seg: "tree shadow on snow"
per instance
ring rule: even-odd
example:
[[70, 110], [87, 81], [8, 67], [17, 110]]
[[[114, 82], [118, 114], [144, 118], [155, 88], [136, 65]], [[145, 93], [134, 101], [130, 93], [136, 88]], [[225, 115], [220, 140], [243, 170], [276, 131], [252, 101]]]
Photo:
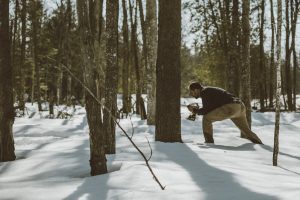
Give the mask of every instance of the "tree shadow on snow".
[[[176, 144], [176, 147], [171, 144], [164, 143], [162, 144], [156, 145], [156, 150], [165, 154], [171, 160], [185, 168], [187, 172], [189, 172], [193, 180], [205, 194], [207, 200], [235, 200], [239, 199], [248, 200], [277, 200], [276, 196], [270, 196], [266, 194], [259, 193], [252, 191], [247, 188], [242, 186], [239, 182], [234, 179], [233, 174], [216, 168], [208, 164], [203, 160], [189, 147], [185, 144], [180, 145]], [[241, 149], [245, 149], [249, 150], [249, 146], [247, 145]], [[223, 148], [230, 149], [229, 147], [219, 146], [219, 148]], [[169, 151], [174, 148], [178, 151]], [[179, 157], [178, 152], [181, 152]]]

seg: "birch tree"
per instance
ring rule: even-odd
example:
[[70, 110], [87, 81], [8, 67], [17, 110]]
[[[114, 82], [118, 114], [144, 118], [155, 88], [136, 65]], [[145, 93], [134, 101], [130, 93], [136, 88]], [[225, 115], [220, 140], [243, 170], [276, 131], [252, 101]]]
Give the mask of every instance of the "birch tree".
[[281, 102], [280, 104], [281, 86], [281, 37], [282, 31], [281, 33], [282, 25], [282, 4], [281, 0], [277, 0], [277, 25], [276, 44], [276, 102], [275, 106], [276, 111], [275, 118], [275, 122], [274, 141], [273, 162], [273, 166], [277, 166], [278, 161], [279, 145], [279, 133], [280, 113], [280, 108]]

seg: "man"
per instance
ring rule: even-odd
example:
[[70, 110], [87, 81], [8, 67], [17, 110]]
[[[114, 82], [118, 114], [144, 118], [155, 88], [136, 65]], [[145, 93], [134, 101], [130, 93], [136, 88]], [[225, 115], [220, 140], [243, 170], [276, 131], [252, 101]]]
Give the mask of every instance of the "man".
[[190, 95], [196, 98], [202, 98], [203, 107], [201, 109], [192, 106], [188, 106], [189, 111], [195, 114], [203, 115], [203, 132], [205, 139], [205, 143], [214, 143], [213, 135], [213, 131], [212, 122], [219, 121], [227, 119], [231, 119], [236, 126], [240, 129], [244, 137], [257, 144], [262, 144], [262, 142], [256, 134], [251, 131], [247, 122], [246, 114], [246, 110], [245, 106], [241, 100], [228, 92], [220, 88], [212, 87], [204, 87], [198, 82], [194, 82], [189, 85], [189, 89]]

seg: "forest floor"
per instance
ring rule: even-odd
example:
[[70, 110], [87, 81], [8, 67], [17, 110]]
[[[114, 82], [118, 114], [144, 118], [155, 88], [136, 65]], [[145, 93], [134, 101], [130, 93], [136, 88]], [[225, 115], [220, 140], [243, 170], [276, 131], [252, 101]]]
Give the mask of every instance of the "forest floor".
[[[205, 144], [202, 132], [202, 117], [198, 116], [196, 121], [185, 120], [189, 113], [185, 106], [181, 108], [182, 124], [182, 135], [183, 143], [170, 143], [154, 142], [155, 126], [148, 126], [145, 120], [141, 120], [137, 114], [131, 117], [134, 130], [133, 140], [148, 157], [151, 153], [146, 137], [150, 142], [153, 153], [150, 164], [158, 178], [166, 188], [162, 191], [148, 170], [142, 158], [118, 128], [116, 132], [116, 155], [107, 155], [108, 174], [92, 177], [90, 176], [89, 157], [89, 141], [87, 120], [84, 108], [77, 106], [75, 111], [69, 107], [67, 111], [73, 116], [67, 119], [47, 119], [47, 112], [36, 112], [36, 105], [27, 104], [28, 112], [25, 117], [16, 118], [14, 125], [14, 135], [17, 160], [12, 162], [0, 163], [0, 200], [7, 200], [40, 200], [44, 199], [55, 200], [85, 200], [134, 200], [241, 200], [296, 200], [300, 197], [300, 113], [289, 112], [281, 113], [280, 132], [280, 151], [277, 168], [272, 165], [274, 129], [275, 114], [271, 112], [262, 113], [252, 112], [252, 129], [262, 140], [264, 145], [253, 144], [247, 140], [240, 138], [240, 133], [230, 120], [214, 123], [214, 132], [215, 144]], [[131, 134], [132, 130], [130, 118], [120, 120], [121, 126]], [[189, 99], [182, 99], [182, 105], [186, 105], [195, 100]]]

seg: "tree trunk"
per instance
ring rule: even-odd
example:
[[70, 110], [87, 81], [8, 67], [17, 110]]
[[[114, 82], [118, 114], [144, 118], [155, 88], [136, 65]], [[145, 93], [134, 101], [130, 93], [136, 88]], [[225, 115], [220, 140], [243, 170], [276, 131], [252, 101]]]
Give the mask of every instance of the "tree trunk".
[[[133, 18], [133, 5], [131, 4], [131, 0], [129, 0], [129, 4], [131, 25], [131, 42], [132, 58], [133, 62], [132, 62], [134, 67], [136, 80], [136, 105], [135, 103], [136, 109], [136, 113], [138, 114], [142, 114], [142, 112], [140, 111], [144, 110], [140, 107], [142, 106], [141, 100], [142, 86], [141, 76], [141, 72], [138, 55], [138, 43], [137, 36], [137, 7], [135, 7], [135, 11], [134, 16]], [[141, 116], [142, 118], [143, 120], [143, 116]]]
[[116, 117], [117, 111], [117, 98], [118, 76], [118, 56], [117, 58], [118, 52], [118, 15], [119, 5], [118, 0], [111, 0], [106, 2], [106, 31], [107, 35], [106, 46], [106, 65], [105, 88], [105, 107], [110, 111], [104, 110], [104, 126], [106, 138], [106, 147], [105, 151], [109, 154], [115, 154], [115, 129], [116, 125], [111, 115]]
[[252, 85], [250, 83], [250, 23], [249, 19], [250, 5], [250, 1], [248, 0], [243, 0], [242, 7], [242, 30], [243, 34], [242, 45], [242, 62], [243, 60], [241, 67], [241, 92], [240, 90], [241, 97], [246, 107], [247, 120], [250, 127], [251, 127], [251, 88], [248, 86]]
[[277, 27], [276, 46], [276, 109], [275, 122], [274, 141], [273, 160], [273, 166], [277, 166], [278, 159], [279, 145], [279, 133], [280, 113], [280, 106], [281, 86], [281, 36], [282, 16], [282, 4], [281, 0], [277, 0]]
[[296, 77], [298, 65], [297, 59], [297, 55], [295, 46], [296, 34], [297, 23], [299, 11], [299, 0], [292, 0], [290, 1], [291, 13], [291, 32], [292, 38], [290, 51], [291, 50], [293, 54], [293, 103], [292, 101], [293, 106], [292, 110], [295, 111], [296, 111], [296, 95], [297, 79], [297, 75]]
[[155, 139], [156, 141], [171, 142], [181, 142], [181, 128], [180, 105], [180, 87], [181, 79], [180, 75], [181, 69], [180, 61], [181, 41], [181, 0], [159, 0], [159, 13], [158, 36], [158, 46], [156, 72], [157, 77], [156, 110], [156, 122]]
[[[40, 64], [38, 61], [38, 55], [39, 49], [38, 41], [39, 23], [38, 17], [40, 17], [38, 13], [40, 8], [38, 4], [40, 3], [39, 0], [34, 0], [33, 4], [34, 8], [32, 12], [33, 16], [32, 22], [33, 36], [32, 35], [33, 43], [33, 52], [34, 66], [35, 72], [36, 90], [37, 100], [38, 106], [38, 110], [41, 111], [42, 111], [41, 103], [40, 86]], [[34, 90], [33, 91], [34, 93]]]
[[270, 78], [269, 95], [269, 107], [272, 108], [274, 107], [273, 102], [274, 91], [274, 87], [273, 80], [275, 80], [275, 73], [276, 67], [274, 61], [274, 55], [275, 37], [275, 22], [273, 8], [273, 0], [270, 0], [270, 4], [271, 10], [270, 8], [271, 16], [271, 29], [272, 33], [271, 40], [271, 58], [270, 67]]
[[155, 123], [155, 111], [156, 103], [155, 99], [156, 87], [156, 69], [157, 47], [157, 19], [156, 14], [157, 14], [156, 10], [157, 4], [156, 6], [156, 1], [152, 0], [147, 0], [146, 9], [147, 38], [148, 65], [146, 69], [147, 79], [147, 94], [148, 98], [147, 107], [147, 124], [150, 125], [154, 125]]
[[25, 73], [24, 75], [25, 61], [26, 43], [26, 22], [27, 8], [27, 4], [26, 0], [22, 0], [21, 20], [22, 25], [21, 32], [21, 39], [22, 37], [21, 46], [21, 51], [20, 66], [19, 70], [20, 78], [19, 100], [19, 105], [20, 109], [23, 113], [24, 115], [25, 103], [25, 98], [24, 100], [25, 92]]
[[0, 162], [3, 162], [15, 160], [16, 158], [14, 151], [14, 142], [12, 129], [13, 129], [14, 116], [13, 99], [12, 76], [11, 55], [10, 49], [9, 26], [9, 0], [0, 0], [0, 42], [1, 46], [0, 51]]
[[124, 0], [122, 0], [123, 18], [123, 26], [122, 30], [123, 34], [123, 60], [122, 77], [122, 81], [123, 99], [122, 97], [123, 105], [123, 113], [127, 114], [131, 112], [131, 101], [129, 87], [129, 79], [130, 81], [129, 73], [130, 75], [129, 68], [130, 59], [129, 50], [130, 52], [129, 43], [128, 24], [128, 18], [126, 5], [126, 1]]
[[[102, 115], [101, 107], [93, 97], [87, 92], [85, 92], [86, 107], [88, 123], [90, 131], [90, 158], [91, 174], [92, 176], [107, 173], [107, 170], [105, 154], [105, 136], [103, 132]], [[100, 52], [95, 52], [94, 41], [95, 38], [92, 38], [92, 32], [90, 28], [89, 10], [88, 7], [93, 5], [88, 5], [88, 2], [79, 0], [77, 0], [78, 24], [79, 24], [80, 40], [82, 53], [81, 55], [84, 67], [84, 80], [85, 84], [96, 96], [97, 92], [97, 87], [96, 83], [99, 78], [95, 60], [95, 54]]]
[[264, 21], [265, 5], [265, 1], [263, 0], [261, 0], [260, 7], [261, 12], [260, 15], [260, 28], [259, 32], [260, 48], [260, 63], [259, 61], [260, 66], [260, 70], [259, 85], [260, 97], [260, 101], [261, 111], [264, 111], [265, 109], [265, 95], [266, 97], [265, 90], [265, 84], [266, 76], [265, 71], [266, 71], [265, 67], [265, 63], [264, 46]]
[[291, 55], [290, 44], [290, 27], [289, 8], [289, 0], [285, 0], [286, 7], [285, 12], [286, 10], [286, 17], [285, 15], [286, 22], [286, 26], [285, 24], [286, 30], [286, 44], [285, 48], [286, 52], [285, 63], [285, 83], [287, 96], [287, 100], [288, 110], [291, 111], [293, 107], [292, 102], [292, 89], [291, 91], [292, 84], [291, 79], [290, 60]]
[[229, 59], [229, 65], [230, 71], [228, 74], [229, 78], [233, 80], [233, 84], [232, 89], [234, 94], [238, 96], [240, 88], [239, 89], [240, 83], [239, 76], [236, 74], [240, 74], [239, 63], [239, 58], [240, 50], [238, 44], [238, 37], [240, 29], [239, 12], [239, 4], [238, 0], [233, 0], [232, 13], [232, 23], [230, 23], [230, 19], [228, 19], [228, 26], [230, 26], [229, 33], [230, 44]]

